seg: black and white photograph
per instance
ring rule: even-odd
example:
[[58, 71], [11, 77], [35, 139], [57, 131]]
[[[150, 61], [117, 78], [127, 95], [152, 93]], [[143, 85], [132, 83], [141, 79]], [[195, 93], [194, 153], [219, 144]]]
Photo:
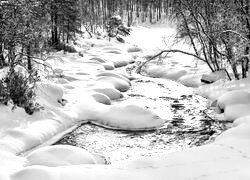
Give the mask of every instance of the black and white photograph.
[[217, 180], [250, 180], [250, 175], [250, 39], [250, 0], [0, 0], [0, 180]]

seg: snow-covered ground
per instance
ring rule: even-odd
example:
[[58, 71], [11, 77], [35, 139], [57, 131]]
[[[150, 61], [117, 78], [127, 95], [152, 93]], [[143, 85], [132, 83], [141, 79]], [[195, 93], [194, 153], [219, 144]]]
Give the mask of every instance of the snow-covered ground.
[[[111, 100], [122, 98], [124, 92], [130, 88], [130, 80], [135, 78], [123, 72], [112, 71], [117, 67], [125, 66], [135, 61], [140, 60], [142, 55], [149, 54], [161, 49], [167, 44], [172, 44], [174, 29], [158, 26], [154, 27], [135, 27], [131, 36], [126, 39], [129, 43], [125, 45], [98, 39], [86, 39], [78, 41], [78, 50], [82, 52], [83, 58], [78, 53], [66, 54], [59, 52], [52, 56], [47, 63], [55, 69], [49, 75], [49, 80], [44, 80], [38, 84], [38, 102], [45, 108], [31, 116], [26, 114], [23, 109], [18, 108], [13, 111], [11, 106], [0, 106], [0, 180], [34, 180], [38, 179], [57, 180], [65, 179], [69, 180], [86, 179], [189, 179], [250, 179], [250, 152], [250, 79], [228, 82], [220, 80], [210, 85], [201, 85], [200, 80], [202, 74], [209, 72], [208, 68], [203, 64], [183, 55], [171, 55], [160, 65], [152, 64], [144, 69], [150, 76], [171, 79], [193, 87], [197, 93], [213, 101], [219, 111], [224, 112], [226, 120], [234, 121], [233, 127], [223, 133], [211, 144], [182, 151], [150, 158], [139, 158], [132, 160], [117, 162], [111, 165], [104, 165], [99, 155], [89, 153], [80, 148], [68, 146], [46, 146], [55, 141], [71, 128], [80, 123], [89, 122], [112, 129], [136, 130], [147, 130], [159, 128], [164, 125], [165, 121], [155, 113], [133, 104], [112, 104]], [[189, 51], [189, 47], [182, 44], [174, 47]], [[141, 49], [143, 51], [133, 52]], [[165, 39], [165, 43], [161, 40]]]

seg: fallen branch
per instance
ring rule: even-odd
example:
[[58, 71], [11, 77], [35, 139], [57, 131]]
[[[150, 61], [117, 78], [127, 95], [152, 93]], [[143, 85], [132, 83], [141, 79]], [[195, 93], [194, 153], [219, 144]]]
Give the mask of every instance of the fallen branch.
[[142, 67], [146, 65], [149, 62], [160, 56], [164, 53], [181, 53], [187, 55], [192, 56], [204, 62], [206, 62], [206, 60], [196, 55], [195, 54], [180, 50], [174, 49], [170, 49], [172, 50], [163, 50], [157, 54], [155, 55], [146, 57], [147, 60], [143, 63], [137, 68], [136, 73], [141, 73], [141, 71]]

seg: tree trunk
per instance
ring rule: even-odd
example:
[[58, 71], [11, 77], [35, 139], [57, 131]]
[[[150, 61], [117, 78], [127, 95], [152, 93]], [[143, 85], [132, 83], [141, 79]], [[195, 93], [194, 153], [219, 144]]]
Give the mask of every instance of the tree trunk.
[[32, 55], [31, 50], [31, 46], [30, 43], [27, 47], [26, 52], [27, 50], [27, 63], [28, 67], [27, 67], [29, 72], [33, 71], [32, 70], [32, 66], [31, 53]]
[[4, 67], [6, 65], [5, 62], [5, 61], [3, 53], [3, 45], [1, 42], [0, 47], [0, 68]]

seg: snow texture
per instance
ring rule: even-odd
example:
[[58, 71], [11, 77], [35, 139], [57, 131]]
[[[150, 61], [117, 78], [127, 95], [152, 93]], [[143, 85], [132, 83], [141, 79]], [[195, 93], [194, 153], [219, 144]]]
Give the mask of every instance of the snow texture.
[[[45, 108], [31, 116], [27, 115], [22, 108], [16, 108], [13, 112], [11, 106], [0, 106], [0, 180], [59, 180], [106, 179], [110, 180], [117, 179], [139, 179], [150, 180], [173, 179], [177, 180], [190, 179], [250, 179], [250, 168], [250, 106], [249, 102], [250, 84], [250, 78], [242, 80], [228, 82], [224, 80], [220, 80], [208, 85], [203, 85], [200, 81], [203, 74], [208, 74], [209, 70], [203, 63], [199, 63], [192, 58], [181, 55], [170, 56], [163, 60], [161, 66], [154, 65], [146, 67], [146, 73], [153, 77], [168, 78], [192, 87], [198, 87], [195, 92], [217, 103], [217, 106], [224, 110], [225, 120], [234, 121], [233, 127], [218, 136], [214, 142], [208, 145], [188, 149], [183, 151], [146, 158], [138, 158], [109, 165], [94, 164], [98, 161], [97, 156], [78, 148], [67, 146], [58, 146], [46, 147], [51, 139], [53, 139], [78, 123], [89, 122], [113, 129], [132, 130], [145, 130], [158, 129], [166, 122], [154, 113], [136, 105], [112, 104], [112, 100], [123, 98], [123, 91], [127, 91], [130, 87], [129, 77], [109, 70], [125, 66], [134, 61], [134, 52], [138, 56], [145, 52], [149, 54], [165, 47], [162, 36], [170, 42], [175, 30], [157, 25], [153, 27], [134, 27], [131, 36], [127, 37], [126, 41], [131, 43], [127, 46], [99, 39], [85, 39], [76, 41], [78, 50], [83, 53], [83, 57], [77, 53], [65, 54], [60, 51], [49, 58], [48, 65], [56, 69], [47, 76], [50, 80], [42, 81], [38, 86], [38, 100]], [[190, 51], [189, 47], [182, 45], [177, 45], [179, 49]], [[26, 156], [17, 156], [24, 152]], [[63, 98], [66, 103], [62, 104]], [[1, 71], [0, 76], [5, 72]]]

